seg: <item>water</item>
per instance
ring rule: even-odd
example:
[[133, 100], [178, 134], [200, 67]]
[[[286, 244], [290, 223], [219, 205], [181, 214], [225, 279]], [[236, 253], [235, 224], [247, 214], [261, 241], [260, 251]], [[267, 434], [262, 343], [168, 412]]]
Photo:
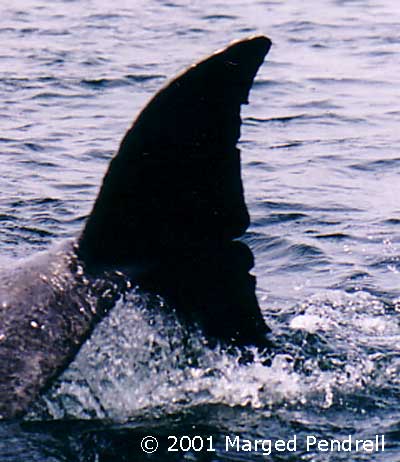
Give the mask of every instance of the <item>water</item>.
[[[260, 453], [225, 451], [225, 435], [239, 435], [243, 438], [299, 439], [296, 452], [273, 452], [269, 460], [361, 460], [400, 461], [399, 412], [400, 333], [398, 313], [400, 309], [400, 239], [399, 132], [400, 112], [396, 98], [400, 81], [400, 9], [394, 0], [304, 2], [258, 1], [138, 1], [26, 1], [2, 3], [1, 39], [0, 116], [1, 123], [0, 204], [2, 262], [46, 248], [54, 241], [79, 233], [110, 159], [136, 113], [169, 76], [232, 40], [257, 33], [268, 34], [274, 44], [253, 88], [249, 106], [244, 108], [241, 144], [246, 195], [253, 222], [245, 238], [255, 254], [259, 299], [266, 319], [282, 346], [268, 364], [258, 357], [253, 364], [242, 365], [238, 356], [207, 348], [200, 334], [188, 340], [172, 318], [150, 317], [146, 306], [162, 304], [160, 300], [144, 300], [136, 293], [101, 324], [70, 367], [38, 405], [26, 422], [0, 424], [0, 461], [85, 461], [196, 460], [201, 461], [266, 460]], [[371, 453], [306, 450], [304, 442], [308, 435], [344, 439], [350, 434], [359, 439], [385, 434], [386, 450]], [[213, 437], [214, 452], [168, 452], [168, 435]], [[160, 439], [160, 450], [149, 456], [140, 450], [140, 440], [150, 434]]]

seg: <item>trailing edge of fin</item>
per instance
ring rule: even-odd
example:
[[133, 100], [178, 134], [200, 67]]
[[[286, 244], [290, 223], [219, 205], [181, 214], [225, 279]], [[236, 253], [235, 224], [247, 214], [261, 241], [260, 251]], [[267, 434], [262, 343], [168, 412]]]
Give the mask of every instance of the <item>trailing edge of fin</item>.
[[79, 254], [88, 265], [118, 265], [181, 252], [194, 247], [217, 244], [241, 236], [249, 225], [249, 217], [244, 200], [240, 169], [240, 151], [235, 147], [240, 135], [240, 105], [245, 104], [256, 73], [271, 45], [271, 41], [262, 35], [233, 43], [225, 49], [190, 67], [160, 90], [145, 107], [123, 139], [118, 153], [112, 161], [94, 206], [79, 241]]

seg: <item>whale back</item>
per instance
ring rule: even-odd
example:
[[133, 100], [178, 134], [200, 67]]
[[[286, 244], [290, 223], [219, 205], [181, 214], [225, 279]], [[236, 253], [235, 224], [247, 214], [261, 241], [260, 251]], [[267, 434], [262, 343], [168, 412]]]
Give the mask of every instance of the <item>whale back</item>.
[[270, 46], [270, 41], [262, 36], [238, 42], [190, 68], [167, 85], [150, 101], [125, 136], [117, 154], [111, 163], [92, 211], [77, 244], [74, 240], [0, 273], [0, 420], [23, 415], [38, 395], [66, 368], [95, 326], [134, 283], [144, 290], [162, 297], [188, 325], [201, 328], [206, 337], [235, 346], [256, 345], [262, 348], [269, 347], [268, 328], [265, 323], [255, 295], [255, 278], [248, 272], [253, 265], [252, 253], [244, 244], [230, 241], [245, 232], [249, 222], [240, 173], [240, 154], [236, 146], [240, 133], [240, 105], [245, 103], [254, 77]]
[[105, 175], [101, 189], [79, 241], [79, 254], [88, 266], [121, 265], [169, 256], [196, 248], [215, 246], [241, 236], [249, 225], [249, 216], [244, 199], [240, 168], [240, 152], [236, 145], [240, 135], [240, 106], [247, 103], [250, 89], [257, 71], [270, 47], [270, 40], [260, 36], [237, 42], [193, 66], [171, 81], [154, 96], [138, 117], [123, 139], [118, 152]]

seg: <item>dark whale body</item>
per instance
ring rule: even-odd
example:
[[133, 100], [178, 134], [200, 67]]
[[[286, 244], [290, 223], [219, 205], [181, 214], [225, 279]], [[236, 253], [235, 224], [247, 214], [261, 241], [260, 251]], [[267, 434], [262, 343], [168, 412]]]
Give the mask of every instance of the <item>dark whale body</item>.
[[243, 235], [250, 222], [244, 198], [240, 170], [240, 153], [236, 146], [240, 133], [240, 105], [246, 103], [253, 80], [270, 47], [270, 40], [261, 36], [237, 42], [191, 67], [158, 92], [141, 113], [123, 139], [119, 151], [111, 163], [92, 211], [79, 238], [0, 272], [0, 418], [7, 419], [23, 415], [33, 401], [71, 361], [96, 324], [133, 285], [162, 296], [185, 323], [199, 327], [210, 340], [236, 346], [255, 345], [260, 348], [269, 347], [268, 330], [255, 297], [255, 278], [248, 273], [253, 265], [253, 255], [246, 245], [234, 240]]

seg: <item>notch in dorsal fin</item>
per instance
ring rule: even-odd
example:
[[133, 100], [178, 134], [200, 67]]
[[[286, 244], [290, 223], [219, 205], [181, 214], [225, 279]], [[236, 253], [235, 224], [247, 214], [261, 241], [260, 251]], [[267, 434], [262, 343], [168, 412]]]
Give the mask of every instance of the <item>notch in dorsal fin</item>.
[[271, 41], [262, 35], [233, 43], [225, 49], [190, 67], [159, 91], [142, 111], [122, 141], [119, 151], [112, 161], [94, 206], [79, 241], [79, 254], [88, 265], [121, 265], [172, 255], [192, 248], [219, 244], [241, 236], [249, 225], [249, 217], [244, 200], [240, 169], [240, 151], [235, 147], [240, 135], [240, 105], [245, 104], [256, 73], [271, 45]]

